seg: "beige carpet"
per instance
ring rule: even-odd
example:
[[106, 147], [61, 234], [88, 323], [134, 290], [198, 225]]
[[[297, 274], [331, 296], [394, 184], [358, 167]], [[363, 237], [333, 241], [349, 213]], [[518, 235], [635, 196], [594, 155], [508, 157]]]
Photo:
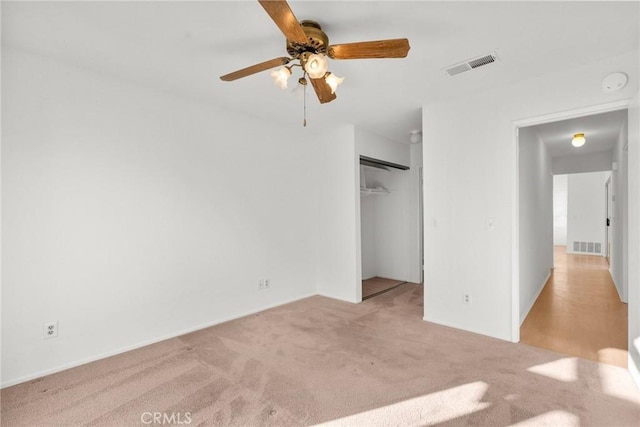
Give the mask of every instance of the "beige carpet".
[[466, 425], [637, 426], [640, 419], [639, 394], [626, 369], [566, 356], [525, 345], [510, 343], [423, 322], [421, 286], [406, 284], [356, 306], [318, 296], [13, 387], [2, 390], [2, 426], [71, 425], [117, 426], [146, 425], [155, 412], [176, 424], [249, 426], [258, 425], [298, 426], [322, 423], [353, 426], [392, 425]]
[[362, 294], [363, 300], [380, 294], [384, 292], [406, 282], [401, 281], [397, 280], [378, 277], [374, 277], [362, 281]]

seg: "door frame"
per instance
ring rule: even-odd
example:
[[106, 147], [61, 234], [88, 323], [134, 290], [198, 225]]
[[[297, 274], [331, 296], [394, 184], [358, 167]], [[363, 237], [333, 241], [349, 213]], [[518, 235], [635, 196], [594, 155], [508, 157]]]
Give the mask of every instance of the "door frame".
[[512, 228], [511, 233], [511, 253], [512, 267], [511, 318], [512, 322], [511, 329], [512, 342], [520, 342], [520, 265], [519, 261], [520, 245], [519, 236], [520, 232], [519, 207], [520, 194], [519, 189], [519, 128], [537, 125], [602, 113], [625, 109], [630, 106], [631, 98], [618, 101], [542, 115], [511, 121], [511, 133], [512, 137], [511, 152], [511, 175], [512, 179], [511, 194], [514, 201], [511, 211]]
[[612, 176], [609, 176], [605, 183], [605, 231], [604, 235], [605, 239], [605, 244], [604, 248], [605, 252], [605, 257], [609, 266], [611, 266], [611, 227], [610, 225], [611, 221], [612, 211], [611, 213], [613, 203], [612, 196], [611, 188], [612, 180]]

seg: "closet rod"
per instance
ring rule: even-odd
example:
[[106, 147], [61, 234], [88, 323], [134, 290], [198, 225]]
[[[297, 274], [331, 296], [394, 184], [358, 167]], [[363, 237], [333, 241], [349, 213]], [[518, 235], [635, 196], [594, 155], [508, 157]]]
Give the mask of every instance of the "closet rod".
[[402, 170], [409, 170], [409, 166], [406, 166], [377, 159], [369, 157], [364, 156], [360, 156], [360, 164], [362, 165], [376, 167], [380, 168], [389, 167]]

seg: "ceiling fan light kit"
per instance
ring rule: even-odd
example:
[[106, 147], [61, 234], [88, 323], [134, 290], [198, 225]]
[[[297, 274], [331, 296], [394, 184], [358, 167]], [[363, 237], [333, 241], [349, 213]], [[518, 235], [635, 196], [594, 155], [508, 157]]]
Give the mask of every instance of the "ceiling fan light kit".
[[[224, 81], [233, 81], [263, 71], [279, 67], [270, 74], [275, 84], [282, 89], [286, 89], [288, 80], [292, 73], [292, 67], [300, 66], [304, 75], [298, 80], [304, 91], [308, 77], [320, 103], [324, 104], [336, 99], [336, 88], [345, 80], [328, 71], [328, 57], [335, 60], [350, 59], [396, 58], [405, 58], [410, 48], [407, 38], [351, 43], [347, 44], [329, 45], [329, 38], [317, 22], [309, 20], [298, 21], [285, 0], [258, 0], [267, 13], [285, 36], [286, 40], [286, 49], [290, 57], [284, 57], [276, 58], [244, 68], [220, 77]], [[306, 126], [306, 114], [303, 122]]]
[[328, 62], [325, 55], [320, 54], [310, 54], [304, 64], [304, 69], [307, 74], [312, 78], [323, 78], [327, 72], [328, 66]]
[[332, 73], [328, 73], [325, 77], [325, 80], [330, 87], [331, 89], [331, 93], [334, 94], [337, 87], [338, 86], [344, 81], [344, 78], [339, 77]]
[[285, 66], [283, 66], [276, 70], [272, 70], [270, 74], [276, 86], [283, 90], [287, 88], [287, 83], [288, 79], [291, 75], [291, 69]]

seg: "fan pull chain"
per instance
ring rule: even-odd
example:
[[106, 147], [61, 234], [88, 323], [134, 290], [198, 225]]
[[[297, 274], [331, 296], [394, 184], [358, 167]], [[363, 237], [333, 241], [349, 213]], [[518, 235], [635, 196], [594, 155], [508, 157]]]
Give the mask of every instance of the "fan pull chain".
[[307, 123], [306, 114], [306, 90], [307, 84], [303, 85], [303, 127], [306, 127]]

